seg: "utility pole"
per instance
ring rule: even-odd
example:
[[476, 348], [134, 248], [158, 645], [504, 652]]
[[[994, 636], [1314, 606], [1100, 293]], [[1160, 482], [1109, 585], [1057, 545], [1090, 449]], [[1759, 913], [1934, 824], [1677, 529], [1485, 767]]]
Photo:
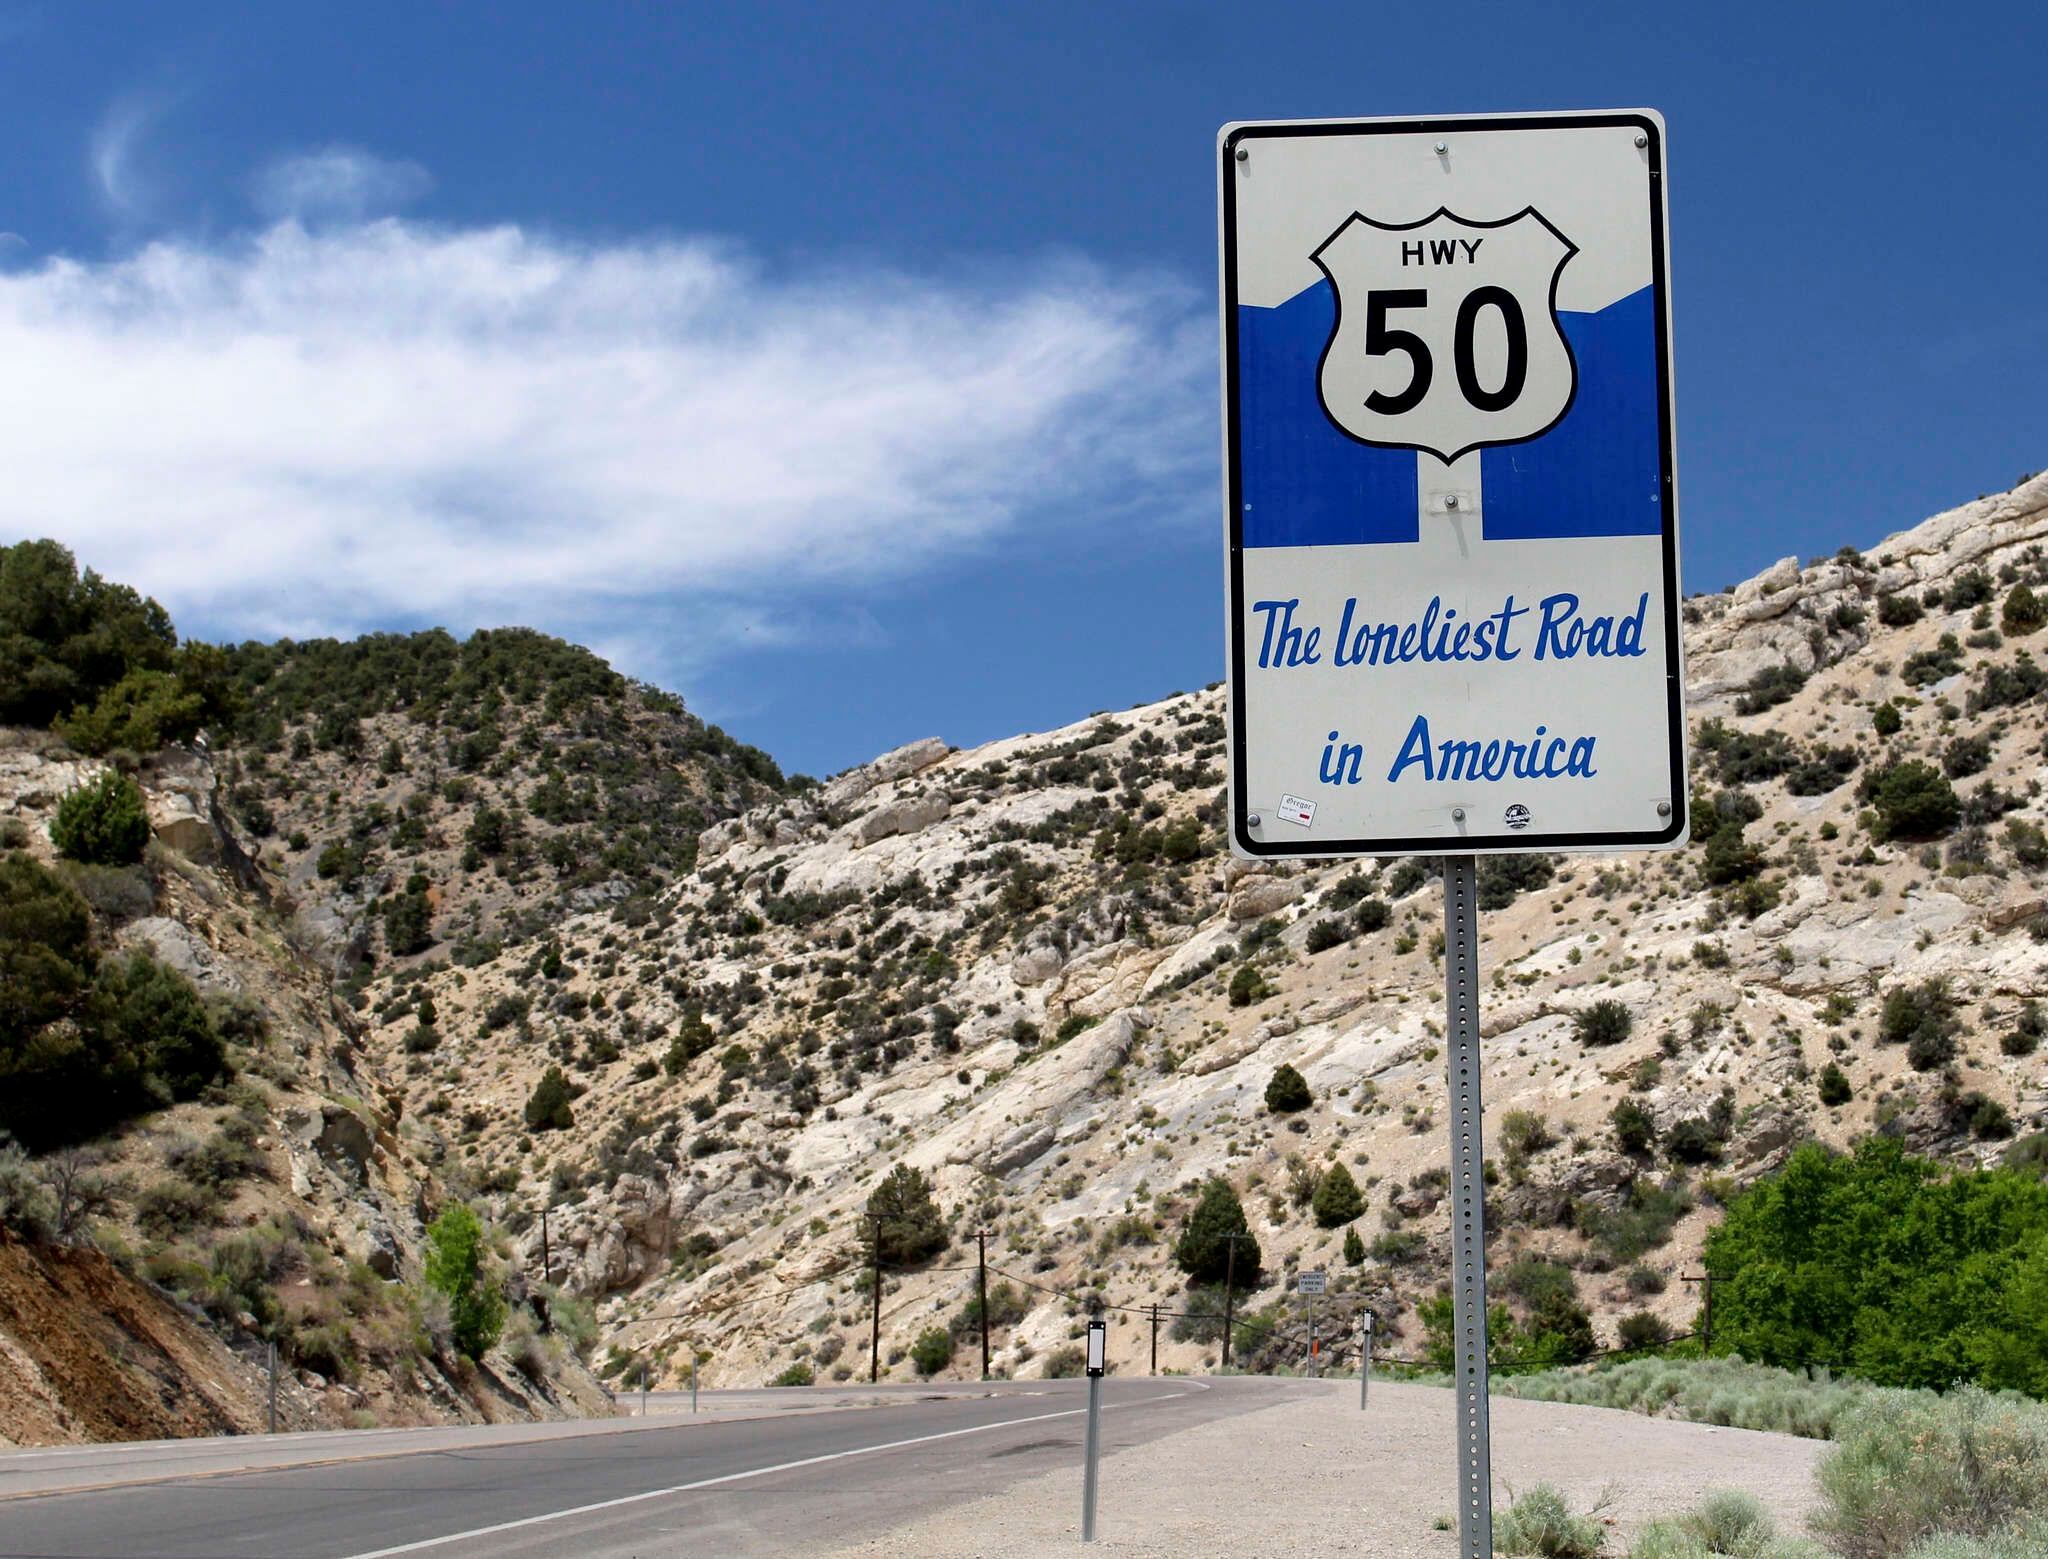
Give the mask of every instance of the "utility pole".
[[1371, 1309], [1364, 1310], [1361, 1345], [1361, 1412], [1367, 1409], [1371, 1364], [1374, 1318]]
[[1232, 1232], [1223, 1236], [1227, 1243], [1226, 1274], [1226, 1306], [1221, 1360], [1223, 1369], [1228, 1369], [1230, 1363], [1231, 1343], [1234, 1315], [1234, 1273], [1235, 1245], [1239, 1240], [1251, 1238], [1249, 1233]]
[[1151, 1350], [1150, 1371], [1155, 1377], [1158, 1373], [1157, 1358], [1157, 1351], [1159, 1316], [1159, 1307], [1156, 1302], [1151, 1305]]
[[870, 1219], [872, 1226], [872, 1265], [873, 1303], [871, 1333], [871, 1384], [877, 1383], [879, 1378], [879, 1333], [880, 1301], [882, 1296], [881, 1243], [881, 1218]]
[[552, 1282], [547, 1208], [543, 1206], [540, 1215], [543, 1251], [543, 1283]]
[[986, 1241], [988, 1232], [984, 1229], [978, 1229], [976, 1233], [978, 1245], [978, 1276], [982, 1362], [982, 1380], [990, 1380], [990, 1323], [987, 1284]]
[[1712, 1295], [1715, 1278], [1710, 1270], [1698, 1276], [1681, 1275], [1681, 1281], [1690, 1284], [1701, 1284], [1703, 1293], [1703, 1310], [1701, 1326], [1702, 1355], [1711, 1355], [1713, 1326], [1712, 1317]]

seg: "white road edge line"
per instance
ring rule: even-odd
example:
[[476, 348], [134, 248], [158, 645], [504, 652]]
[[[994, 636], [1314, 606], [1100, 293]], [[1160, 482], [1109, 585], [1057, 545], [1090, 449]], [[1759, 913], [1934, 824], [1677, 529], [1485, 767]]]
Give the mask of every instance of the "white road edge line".
[[[390, 1559], [450, 1544], [530, 1528], [562, 1520], [787, 1471], [880, 1452], [1060, 1418], [1085, 1415], [1086, 1408], [1074, 1408], [824, 1454], [644, 1492], [462, 1532], [429, 1538], [401, 1545], [345, 1556], [345, 1559]], [[1147, 1403], [1118, 1404], [1132, 1406], [1161, 1402], [1192, 1394], [1192, 1389], [1147, 1399]], [[1208, 1389], [1192, 1381], [1190, 1388]]]

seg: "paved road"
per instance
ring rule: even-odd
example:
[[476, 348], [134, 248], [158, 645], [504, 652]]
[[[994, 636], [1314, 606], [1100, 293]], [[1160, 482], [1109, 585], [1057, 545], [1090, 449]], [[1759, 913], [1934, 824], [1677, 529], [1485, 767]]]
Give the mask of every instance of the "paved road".
[[[404, 1448], [396, 1439], [365, 1434], [359, 1454], [327, 1444], [318, 1464], [266, 1468], [0, 1500], [0, 1559], [392, 1559], [417, 1552], [428, 1559], [655, 1558], [666, 1555], [786, 1553], [878, 1535], [897, 1523], [1002, 1488], [1025, 1476], [1071, 1466], [1077, 1505], [1085, 1382], [1020, 1383], [987, 1393], [907, 1401], [879, 1392], [880, 1405], [845, 1411], [692, 1418], [663, 1413], [593, 1432], [534, 1435], [471, 1430], [453, 1447]], [[1106, 1381], [1105, 1452], [1286, 1400], [1296, 1384], [1255, 1378], [1200, 1380], [1166, 1378]]]

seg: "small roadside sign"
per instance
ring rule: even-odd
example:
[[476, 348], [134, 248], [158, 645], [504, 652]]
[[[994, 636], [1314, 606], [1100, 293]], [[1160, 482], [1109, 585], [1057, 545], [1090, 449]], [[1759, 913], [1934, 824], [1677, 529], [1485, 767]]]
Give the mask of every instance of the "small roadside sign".
[[1218, 143], [1227, 511], [1232, 848], [1251, 858], [1673, 848], [1687, 837], [1663, 120], [1648, 110], [1573, 114], [1230, 124]]
[[1326, 1293], [1327, 1274], [1321, 1270], [1303, 1271], [1298, 1274], [1298, 1292], [1303, 1295], [1321, 1295]]

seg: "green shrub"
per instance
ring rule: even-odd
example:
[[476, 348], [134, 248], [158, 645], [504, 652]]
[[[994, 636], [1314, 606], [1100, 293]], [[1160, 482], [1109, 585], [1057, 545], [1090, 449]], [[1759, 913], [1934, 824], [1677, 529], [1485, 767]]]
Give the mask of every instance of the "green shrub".
[[1050, 1379], [1076, 1378], [1083, 1374], [1086, 1366], [1085, 1353], [1081, 1346], [1069, 1344], [1056, 1349], [1046, 1355], [1043, 1370], [1043, 1378]]
[[1618, 1345], [1622, 1350], [1637, 1351], [1659, 1348], [1670, 1340], [1671, 1333], [1669, 1325], [1659, 1316], [1647, 1309], [1626, 1314], [1618, 1323], [1617, 1336]]
[[560, 1066], [552, 1064], [544, 1073], [525, 1105], [524, 1118], [529, 1130], [548, 1131], [567, 1129], [574, 1124], [570, 1084]]
[[798, 1361], [787, 1366], [768, 1383], [770, 1387], [779, 1388], [807, 1387], [815, 1384], [815, 1374], [811, 1366], [806, 1362]]
[[1677, 1359], [1654, 1357], [1599, 1362], [1590, 1370], [1562, 1370], [1502, 1378], [1494, 1386], [1499, 1395], [1605, 1407], [1654, 1416], [1826, 1440], [1837, 1420], [1857, 1403], [1881, 1392], [1867, 1383], [1748, 1363], [1739, 1358]]
[[1582, 1044], [1594, 1047], [1610, 1046], [1625, 1040], [1632, 1030], [1633, 1018], [1627, 1007], [1614, 999], [1602, 999], [1579, 1011], [1574, 1017], [1575, 1035]]
[[1337, 917], [1328, 917], [1316, 921], [1310, 928], [1304, 943], [1306, 952], [1313, 955], [1344, 944], [1350, 937], [1343, 920]]
[[[1811, 1523], [1816, 1533], [1842, 1554], [1885, 1559], [1919, 1552], [1916, 1546], [1935, 1536], [2004, 1539], [2048, 1536], [2048, 1410], [1967, 1386], [1939, 1398], [1879, 1395], [1851, 1410], [1836, 1427], [1836, 1446], [1815, 1473], [1823, 1504]], [[2013, 1551], [2040, 1553], [2035, 1546]]]
[[1595, 1517], [1575, 1515], [1557, 1488], [1539, 1483], [1514, 1499], [1508, 1509], [1495, 1517], [1493, 1531], [1495, 1552], [1504, 1555], [1539, 1556], [1543, 1559], [1598, 1559], [1605, 1541], [1604, 1528]]
[[109, 768], [62, 796], [49, 832], [59, 852], [70, 859], [96, 865], [121, 866], [139, 861], [151, 835], [143, 794], [133, 779]]
[[1386, 900], [1378, 898], [1368, 898], [1358, 904], [1353, 914], [1353, 920], [1359, 934], [1368, 934], [1382, 929], [1391, 922], [1391, 909]]
[[1937, 837], [1952, 830], [1961, 817], [1961, 804], [1947, 778], [1928, 764], [1915, 760], [1907, 760], [1867, 772], [1858, 794], [1875, 809], [1876, 817], [1875, 836], [1881, 841], [1896, 839], [1916, 840]]
[[1269, 994], [1269, 990], [1261, 974], [1252, 964], [1241, 964], [1235, 972], [1228, 986], [1228, 999], [1231, 1006], [1240, 1007], [1251, 1005]]
[[1898, 733], [1903, 723], [1903, 718], [1896, 704], [1890, 700], [1886, 700], [1876, 706], [1872, 715], [1872, 725], [1878, 736], [1887, 738]]
[[945, 1327], [932, 1326], [921, 1332], [911, 1347], [910, 1357], [919, 1375], [929, 1377], [946, 1367], [951, 1361], [954, 1350], [954, 1337]]
[[199, 731], [206, 716], [207, 700], [173, 673], [139, 668], [129, 670], [118, 683], [104, 690], [90, 707], [79, 705], [53, 727], [69, 745], [81, 752], [99, 756], [117, 748], [151, 754], [169, 743], [187, 741]]
[[2048, 623], [2048, 604], [2025, 583], [2021, 582], [2013, 586], [2002, 605], [2001, 624], [2005, 634], [2017, 637], [2029, 635]]
[[1355, 1267], [1360, 1266], [1364, 1263], [1367, 1253], [1366, 1247], [1355, 1226], [1346, 1230], [1342, 1254], [1346, 1264]]
[[1264, 1091], [1264, 1101], [1267, 1109], [1274, 1113], [1292, 1113], [1308, 1108], [1312, 1102], [1312, 1096], [1306, 1081], [1292, 1065], [1282, 1064], [1273, 1073]]
[[1349, 1224], [1365, 1211], [1364, 1199], [1355, 1179], [1341, 1161], [1331, 1165], [1318, 1181], [1312, 1201], [1312, 1211], [1318, 1226], [1325, 1228], [1333, 1228]]
[[1899, 627], [1908, 626], [1920, 620], [1924, 614], [1921, 602], [1916, 598], [1901, 591], [1879, 596], [1877, 606], [1879, 622], [1887, 627]]
[[1838, 1064], [1831, 1061], [1823, 1068], [1818, 1078], [1818, 1095], [1823, 1104], [1832, 1107], [1847, 1103], [1852, 1097], [1853, 1091], [1847, 1076]]
[[1657, 1137], [1654, 1115], [1648, 1108], [1633, 1098], [1623, 1097], [1608, 1114], [1618, 1151], [1632, 1155], [1646, 1155], [1655, 1149]]
[[1935, 978], [1914, 987], [1897, 987], [1888, 993], [1881, 1012], [1878, 1035], [1881, 1042], [1906, 1045], [1909, 1063], [1920, 1070], [1930, 1070], [1951, 1061], [1957, 1053], [1955, 1036], [1960, 1027], [1955, 1003], [1943, 979]]
[[1789, 700], [1804, 686], [1807, 674], [1786, 662], [1760, 670], [1753, 675], [1735, 702], [1734, 711], [1738, 716], [1763, 712]]
[[507, 1306], [502, 1294], [485, 1272], [486, 1241], [482, 1224], [474, 1211], [463, 1203], [451, 1203], [428, 1228], [424, 1275], [427, 1285], [447, 1298], [450, 1309], [451, 1332], [458, 1349], [472, 1361], [480, 1361], [497, 1341], [503, 1328]]

